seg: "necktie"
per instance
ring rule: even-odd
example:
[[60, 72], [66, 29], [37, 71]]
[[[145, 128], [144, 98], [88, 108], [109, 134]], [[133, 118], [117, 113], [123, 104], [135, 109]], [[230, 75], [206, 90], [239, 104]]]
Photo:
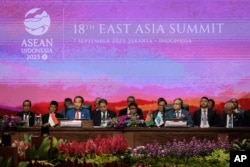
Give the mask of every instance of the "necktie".
[[80, 119], [80, 110], [77, 110], [76, 113], [76, 117], [75, 115], [76, 119]]
[[232, 118], [233, 117], [229, 116], [228, 127], [231, 128], [233, 127], [232, 122]]
[[106, 120], [105, 112], [102, 112], [101, 125], [102, 127], [103, 125], [105, 128], [106, 125], [105, 119]]
[[203, 110], [203, 125], [206, 126], [207, 124], [207, 117], [206, 110]]
[[158, 126], [160, 124], [161, 120], [160, 115], [159, 117], [158, 115], [157, 120]]
[[106, 120], [105, 113], [103, 111], [102, 117], [102, 121], [105, 121]]
[[180, 113], [181, 112], [177, 111], [177, 119], [181, 118], [180, 117]]
[[25, 117], [26, 126], [29, 127], [29, 115], [27, 114], [26, 113], [24, 117]]

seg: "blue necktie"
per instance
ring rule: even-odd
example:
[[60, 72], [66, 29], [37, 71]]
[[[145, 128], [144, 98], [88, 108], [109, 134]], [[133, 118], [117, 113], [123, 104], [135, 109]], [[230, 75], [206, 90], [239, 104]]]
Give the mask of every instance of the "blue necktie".
[[157, 123], [160, 124], [161, 120], [160, 116], [158, 116], [157, 119]]

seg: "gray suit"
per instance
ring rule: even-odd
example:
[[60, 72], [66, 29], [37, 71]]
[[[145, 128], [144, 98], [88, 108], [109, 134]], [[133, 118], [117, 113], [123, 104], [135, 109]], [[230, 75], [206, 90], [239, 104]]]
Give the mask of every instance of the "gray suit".
[[[188, 127], [193, 127], [194, 125], [193, 121], [188, 111], [187, 110], [183, 110], [182, 108], [180, 118], [178, 119], [182, 120], [186, 120], [187, 122]], [[165, 113], [166, 114], [165, 116], [166, 120], [169, 119], [177, 119], [175, 110], [171, 110]]]

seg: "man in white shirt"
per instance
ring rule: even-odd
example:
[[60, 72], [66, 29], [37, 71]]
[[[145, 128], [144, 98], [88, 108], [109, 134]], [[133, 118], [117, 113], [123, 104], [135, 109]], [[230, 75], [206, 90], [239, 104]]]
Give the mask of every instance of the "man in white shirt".
[[106, 99], [100, 99], [99, 102], [99, 110], [93, 112], [93, 118], [92, 116], [94, 126], [105, 126], [103, 127], [107, 126], [107, 120], [116, 117], [116, 113], [114, 111], [108, 110], [108, 103]]
[[180, 98], [176, 98], [175, 100], [174, 98], [173, 105], [173, 110], [171, 110], [165, 113], [167, 115], [165, 116], [166, 120], [170, 119], [174, 119], [183, 120], [187, 121], [187, 126], [189, 127], [193, 127], [194, 125], [193, 121], [190, 115], [189, 111], [182, 109], [183, 104], [183, 100]]
[[208, 109], [208, 100], [210, 100], [206, 97], [202, 97], [200, 101], [200, 109], [196, 110], [194, 113], [193, 117], [194, 125], [197, 127], [206, 128], [211, 127], [218, 126], [218, 122], [219, 118], [215, 110]]
[[223, 127], [231, 128], [236, 127], [241, 127], [242, 125], [242, 121], [243, 121], [242, 117], [240, 113], [235, 113], [234, 110], [235, 107], [233, 103], [231, 102], [227, 102], [224, 106], [225, 113], [222, 115], [221, 122]]
[[229, 101], [232, 102], [234, 105], [234, 113], [239, 113], [243, 118], [244, 116], [244, 111], [240, 109], [238, 99], [234, 98], [233, 98]]
[[57, 113], [58, 109], [58, 102], [53, 100], [53, 101], [50, 102], [49, 108], [49, 112], [46, 114], [42, 116], [42, 122], [43, 126], [52, 126], [52, 127], [55, 125], [51, 125], [50, 122], [51, 115], [54, 114], [56, 118], [64, 118], [64, 117], [61, 113]]
[[22, 120], [26, 122], [26, 127], [30, 127], [34, 126], [35, 120], [35, 113], [31, 112], [31, 107], [32, 105], [30, 100], [24, 100], [23, 103], [23, 109], [22, 111], [17, 113], [17, 117], [18, 115]]
[[78, 119], [90, 119], [90, 111], [88, 109], [84, 108], [83, 109], [84, 100], [82, 96], [76, 96], [74, 99], [74, 108], [68, 110], [66, 115], [66, 119], [67, 118], [71, 120]]
[[165, 111], [166, 113], [165, 106], [167, 105], [167, 101], [163, 98], [158, 98], [157, 102], [158, 106], [158, 109], [156, 110], [152, 113], [153, 119], [154, 122], [157, 127], [163, 126], [164, 125], [165, 117]]

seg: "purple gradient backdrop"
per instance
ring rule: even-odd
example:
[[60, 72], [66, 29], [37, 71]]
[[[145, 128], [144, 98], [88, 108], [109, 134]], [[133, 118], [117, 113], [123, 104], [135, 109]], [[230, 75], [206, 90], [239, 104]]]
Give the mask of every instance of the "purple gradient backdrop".
[[[67, 97], [73, 97], [80, 94], [90, 101], [99, 96], [106, 98], [110, 101], [119, 101], [124, 99], [129, 95], [133, 95], [140, 99], [153, 100], [161, 96], [171, 99], [178, 97], [189, 98], [199, 98], [205, 95], [222, 101], [234, 97], [239, 98], [249, 93], [250, 73], [249, 69], [250, 45], [250, 2], [245, 0], [222, 0], [218, 1], [212, 0], [189, 0], [183, 1], [179, 0], [129, 1], [100, 0], [86, 1], [66, 1], [22, 1], [18, 2], [8, 1], [1, 2], [0, 17], [0, 88], [1, 92], [0, 105], [7, 106], [19, 106], [23, 100], [27, 98], [35, 102], [49, 101], [53, 99], [60, 101]], [[41, 36], [33, 36], [26, 32], [24, 25], [25, 14], [31, 9], [37, 7], [46, 11], [50, 16], [51, 24], [47, 33]], [[21, 53], [23, 39], [53, 39], [52, 53], [48, 55], [48, 60], [27, 60], [25, 55]], [[170, 24], [206, 24], [209, 23], [223, 23], [222, 33], [167, 33]], [[119, 24], [132, 24], [128, 33], [115, 34], [111, 33], [100, 34], [99, 24], [114, 25]], [[162, 24], [166, 33], [134, 33], [138, 24]], [[78, 42], [82, 40], [107, 40], [120, 39], [124, 40], [143, 39], [154, 41], [150, 43], [116, 43]], [[94, 25], [94, 30], [88, 30], [83, 34], [74, 34], [74, 24]], [[191, 39], [191, 43], [169, 43], [159, 42], [159, 39], [171, 39]]]

